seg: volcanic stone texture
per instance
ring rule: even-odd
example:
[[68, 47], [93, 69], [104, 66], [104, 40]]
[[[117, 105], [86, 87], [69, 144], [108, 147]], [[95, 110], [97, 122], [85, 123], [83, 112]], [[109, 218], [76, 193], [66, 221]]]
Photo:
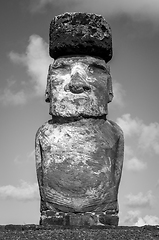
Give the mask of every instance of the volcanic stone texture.
[[60, 225], [68, 227], [74, 226], [75, 227], [87, 227], [94, 226], [99, 227], [118, 226], [119, 217], [115, 214], [114, 215], [103, 213], [87, 212], [89, 213], [70, 213], [56, 212], [56, 213], [52, 211], [47, 210], [49, 211], [45, 211], [45, 215], [42, 216], [40, 222], [40, 224], [45, 226], [54, 225]]
[[49, 46], [49, 53], [52, 58], [56, 59], [62, 56], [69, 55], [86, 55], [95, 56], [99, 57], [103, 59], [107, 62], [111, 60], [112, 56], [112, 38], [111, 31], [110, 27], [104, 18], [100, 15], [93, 14], [89, 13], [67, 13], [60, 15], [56, 16], [52, 21], [51, 20], [49, 37], [50, 41]]
[[155, 240], [159, 239], [159, 230], [158, 226], [149, 226], [149, 225], [141, 227], [121, 227], [123, 226], [112, 228], [108, 227], [104, 228], [104, 229], [100, 227], [96, 228], [66, 228], [58, 226], [50, 226], [48, 227], [36, 225], [30, 225], [0, 225], [0, 240], [29, 240], [33, 239], [40, 240], [77, 240], [114, 240], [121, 240], [119, 239], [125, 240], [129, 239], [130, 240], [148, 240], [152, 239]]
[[108, 65], [101, 59], [88, 56], [71, 56], [67, 57], [59, 58], [50, 65], [48, 73], [46, 93], [46, 101], [50, 103], [50, 109], [49, 114], [55, 116], [67, 117], [88, 116], [97, 116], [95, 117], [101, 116], [107, 113], [107, 104], [111, 101], [112, 91], [112, 85], [111, 80], [110, 69]]
[[50, 121], [42, 126], [37, 133], [36, 138], [36, 162], [38, 179], [41, 198], [41, 213], [47, 210], [51, 210], [55, 212], [70, 212], [74, 213], [99, 212], [112, 212], [117, 215], [118, 211], [117, 196], [122, 168], [123, 156], [123, 137], [122, 132], [118, 126], [111, 121], [100, 119], [82, 119], [79, 121], [71, 122], [64, 122], [60, 124], [54, 121]]

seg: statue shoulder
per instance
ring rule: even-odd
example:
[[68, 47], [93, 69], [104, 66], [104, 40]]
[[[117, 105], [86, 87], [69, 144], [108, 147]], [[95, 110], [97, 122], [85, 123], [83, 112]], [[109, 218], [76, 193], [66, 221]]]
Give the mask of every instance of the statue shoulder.
[[50, 132], [52, 128], [51, 120], [50, 120], [46, 122], [40, 127], [39, 128], [36, 133], [35, 139], [38, 139], [45, 135], [47, 135], [47, 132]]
[[118, 136], [123, 138], [124, 134], [123, 135], [123, 130], [121, 128], [118, 124], [111, 120], [107, 120], [107, 123], [111, 125], [114, 131]]

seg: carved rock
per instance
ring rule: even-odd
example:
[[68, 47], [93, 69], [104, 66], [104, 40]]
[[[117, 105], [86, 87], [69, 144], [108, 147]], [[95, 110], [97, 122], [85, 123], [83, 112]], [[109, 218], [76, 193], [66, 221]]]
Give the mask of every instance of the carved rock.
[[55, 59], [67, 55], [87, 55], [99, 57], [103, 59], [107, 62], [112, 59], [112, 41], [111, 30], [109, 25], [101, 15], [99, 15], [88, 13], [66, 13], [55, 17], [52, 21], [50, 25], [50, 32], [49, 36], [50, 40], [49, 48], [50, 56]]
[[[118, 225], [118, 190], [122, 171], [124, 148], [124, 141], [122, 131], [118, 125], [112, 121], [106, 119], [108, 103], [112, 101], [113, 96], [111, 76], [109, 67], [106, 63], [110, 50], [102, 60], [101, 52], [95, 52], [99, 55], [95, 57], [91, 49], [87, 48], [87, 56], [79, 55], [78, 46], [76, 56], [67, 56], [59, 57], [62, 52], [58, 51], [64, 47], [64, 54], [68, 54], [66, 45], [64, 46], [62, 42], [59, 42], [57, 59], [50, 65], [48, 74], [46, 92], [46, 101], [50, 106], [49, 113], [53, 118], [41, 126], [37, 132], [35, 141], [36, 167], [41, 200], [41, 218], [40, 222], [42, 225], [57, 224], [72, 226], [94, 226]], [[91, 14], [79, 14], [74, 13], [61, 15], [55, 18], [55, 22], [52, 25], [51, 42], [54, 38], [64, 38], [59, 35], [61, 31], [67, 35], [70, 27], [70, 32], [72, 32], [70, 25], [70, 19], [74, 29], [81, 24], [91, 25], [99, 30], [99, 24], [101, 28], [102, 17]], [[109, 49], [109, 45], [104, 39], [103, 45], [105, 49]], [[100, 39], [103, 33], [96, 36], [97, 41]], [[52, 53], [56, 53], [55, 49], [51, 44]], [[95, 46], [99, 47], [98, 43], [94, 41]], [[82, 51], [83, 45], [80, 49]], [[73, 36], [71, 42], [75, 36]]]
[[[41, 186], [46, 200], [48, 209], [52, 210], [57, 209], [58, 211], [71, 212], [85, 212], [94, 211], [98, 212], [107, 211], [113, 209], [118, 213], [117, 198], [118, 182], [121, 169], [121, 165], [118, 158], [118, 152], [122, 151], [123, 145], [121, 136], [122, 134], [116, 124], [110, 121], [102, 119], [83, 119], [73, 122], [64, 122], [60, 124], [53, 121], [55, 120], [50, 121], [40, 128], [37, 137], [39, 143], [35, 152], [39, 151], [40, 159], [36, 159], [42, 162], [42, 169], [37, 169], [39, 174], [43, 174], [43, 185]], [[41, 160], [41, 155], [43, 156]]]
[[112, 89], [112, 85], [110, 71], [109, 67], [104, 60], [87, 56], [81, 56], [83, 57], [75, 56], [70, 57], [59, 58], [50, 65], [48, 75], [46, 93], [46, 101], [50, 103], [50, 115], [60, 116], [64, 117], [91, 116], [101, 116], [107, 113], [107, 103], [111, 101], [113, 96]]

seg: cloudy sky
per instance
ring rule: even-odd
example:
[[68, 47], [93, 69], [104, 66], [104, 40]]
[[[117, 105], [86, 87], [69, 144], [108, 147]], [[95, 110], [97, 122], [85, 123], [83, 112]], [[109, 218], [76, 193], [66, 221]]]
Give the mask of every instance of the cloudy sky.
[[159, 196], [159, 96], [159, 82], [158, 78], [159, 72], [159, 0], [153, 0], [149, 1], [145, 0], [74, 0], [13, 0], [0, 0], [0, 27], [1, 31], [0, 46], [0, 134], [0, 150], [1, 156], [0, 179], [0, 224], [17, 223], [17, 224], [38, 223], [39, 219], [39, 195], [36, 176], [34, 153], [34, 140], [37, 129], [50, 118], [48, 112], [49, 106], [44, 100], [44, 95], [48, 66], [53, 61], [48, 54], [48, 44], [49, 24], [54, 16], [69, 11], [81, 11], [102, 14], [110, 24], [112, 29], [114, 56], [110, 63], [115, 95], [113, 102], [109, 106], [109, 113], [108, 118], [118, 123], [122, 128], [125, 134], [125, 155], [123, 173], [119, 191], [120, 225], [130, 225], [159, 224], [159, 210], [158, 206]]

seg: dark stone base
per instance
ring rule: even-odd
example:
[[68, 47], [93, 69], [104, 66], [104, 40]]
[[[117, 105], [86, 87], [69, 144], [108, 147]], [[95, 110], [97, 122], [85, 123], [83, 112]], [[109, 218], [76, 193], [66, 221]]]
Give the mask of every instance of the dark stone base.
[[105, 212], [99, 213], [92, 212], [82, 213], [65, 213], [61, 212], [45, 211], [42, 215], [40, 219], [40, 225], [45, 225], [43, 226], [52, 225], [71, 226], [81, 227], [94, 226], [104, 227], [113, 226], [118, 226], [119, 218], [117, 215], [118, 214], [106, 214]]
[[16, 239], [25, 240], [37, 239], [40, 240], [51, 240], [49, 239], [64, 240], [68, 239], [75, 240], [109, 240], [121, 240], [119, 239], [125, 240], [129, 239], [130, 240], [151, 240], [149, 239], [158, 240], [159, 238], [159, 225], [153, 226], [148, 225], [143, 227], [125, 226], [112, 227], [100, 229], [94, 227], [84, 228], [71, 227], [55, 226], [47, 225], [49, 226], [37, 225], [33, 224], [23, 225], [15, 225], [11, 224], [9, 225], [0, 225], [0, 240], [18, 240]]

